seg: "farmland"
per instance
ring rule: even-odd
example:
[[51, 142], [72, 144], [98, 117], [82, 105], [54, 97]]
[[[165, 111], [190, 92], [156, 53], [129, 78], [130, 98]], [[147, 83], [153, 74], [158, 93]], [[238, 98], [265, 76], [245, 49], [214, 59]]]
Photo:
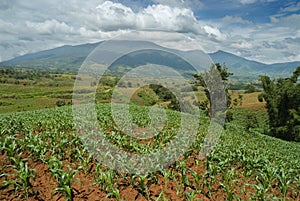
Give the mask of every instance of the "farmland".
[[36, 1], [0, 0], [0, 197], [0, 201], [242, 201], [300, 201], [300, 0], [229, 0], [215, 1], [193, 0], [148, 0]]
[[[0, 200], [300, 200], [300, 144], [295, 142], [288, 142], [268, 136], [269, 131], [268, 118], [264, 102], [259, 102], [257, 97], [261, 92], [246, 93], [241, 90], [229, 90], [232, 100], [232, 104], [229, 110], [233, 115], [233, 121], [227, 122], [221, 134], [220, 140], [212, 152], [205, 156], [199, 154], [203, 148], [204, 139], [208, 132], [210, 119], [200, 110], [199, 127], [196, 132], [196, 138], [180, 158], [162, 169], [144, 174], [140, 173], [127, 173], [109, 167], [89, 150], [83, 142], [82, 133], [76, 126], [72, 111], [72, 98], [75, 75], [71, 73], [44, 72], [27, 70], [3, 70], [1, 75], [0, 134], [1, 138], [0, 149]], [[181, 113], [168, 108], [170, 101], [163, 99], [169, 92], [155, 85], [143, 87], [141, 80], [119, 83], [124, 93], [132, 93], [130, 107], [130, 114], [133, 121], [140, 128], [130, 130], [125, 133], [116, 123], [112, 115], [110, 100], [114, 86], [118, 80], [114, 77], [105, 76], [98, 85], [95, 99], [98, 123], [108, 141], [129, 153], [145, 154], [154, 153], [161, 150], [177, 137], [180, 127]], [[149, 111], [152, 106], [165, 108], [167, 119], [161, 130], [150, 139], [131, 137], [138, 131], [144, 132], [151, 122]], [[193, 93], [200, 102], [206, 98], [201, 86], [192, 90], [182, 89], [184, 99], [192, 102]], [[85, 82], [78, 77], [78, 82]], [[87, 83], [92, 85], [96, 83]]]
[[[178, 160], [165, 169], [147, 174], [133, 174], [123, 173], [106, 167], [89, 153], [82, 143], [74, 125], [71, 106], [64, 107], [8, 114], [2, 114], [0, 118], [1, 130], [1, 172], [0, 177], [1, 191], [0, 200], [125, 200], [300, 200], [300, 163], [299, 158], [300, 143], [287, 142], [267, 136], [262, 134], [268, 129], [266, 122], [266, 112], [241, 109], [234, 109], [234, 120], [226, 124], [226, 130], [222, 133], [220, 141], [212, 152], [204, 159], [198, 157], [202, 142], [207, 131], [209, 119], [203, 115], [200, 116], [200, 125], [196, 140], [184, 155]], [[109, 140], [126, 150], [139, 153], [143, 153], [159, 149], [169, 142], [178, 126], [178, 111], [167, 111], [168, 120], [167, 124], [158, 136], [150, 143], [140, 140], [129, 138], [114, 126], [110, 111], [110, 104], [97, 104], [99, 122]], [[253, 112], [257, 117], [257, 127], [248, 129], [245, 115]], [[137, 108], [132, 111], [133, 118], [147, 114], [147, 107], [133, 106]]]

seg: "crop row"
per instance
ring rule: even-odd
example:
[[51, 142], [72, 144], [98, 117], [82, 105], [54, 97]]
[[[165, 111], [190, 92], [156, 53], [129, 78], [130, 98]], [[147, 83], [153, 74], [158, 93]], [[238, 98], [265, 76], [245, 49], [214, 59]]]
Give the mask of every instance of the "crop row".
[[[235, 121], [226, 124], [226, 129], [222, 133], [220, 141], [215, 148], [205, 159], [199, 158], [199, 154], [205, 134], [208, 128], [208, 120], [205, 116], [200, 118], [198, 133], [194, 142], [179, 159], [163, 169], [147, 174], [132, 174], [121, 172], [107, 167], [92, 154], [82, 141], [80, 137], [81, 133], [77, 130], [73, 120], [71, 107], [61, 107], [63, 108], [18, 113], [6, 115], [0, 115], [0, 133], [1, 137], [0, 148], [1, 161], [0, 165], [0, 190], [2, 195], [1, 200], [9, 197], [13, 188], [13, 196], [20, 199], [40, 198], [45, 200], [63, 197], [69, 200], [79, 200], [81, 189], [84, 185], [100, 189], [107, 199], [125, 200], [127, 196], [122, 193], [125, 188], [132, 188], [141, 198], [149, 200], [201, 200], [205, 199], [216, 200], [295, 200], [300, 198], [300, 145], [272, 138], [261, 134], [265, 130], [265, 126], [253, 129], [246, 129], [242, 122], [243, 116], [246, 111], [234, 111]], [[105, 132], [105, 136], [110, 142], [126, 151], [138, 154], [153, 153], [162, 149], [171, 141], [175, 139], [180, 126], [180, 116], [178, 112], [166, 111], [167, 120], [161, 131], [150, 140], [138, 139], [128, 135], [118, 127], [113, 120], [109, 104], [99, 104], [97, 108], [97, 117], [100, 126]], [[131, 110], [132, 120], [143, 129], [151, 122], [148, 116], [149, 108], [132, 106]], [[50, 195], [43, 194], [41, 189], [37, 188], [36, 180], [45, 175], [51, 184]], [[47, 167], [41, 172], [37, 171], [38, 163]], [[92, 183], [86, 183], [85, 179], [79, 178], [87, 178]]]

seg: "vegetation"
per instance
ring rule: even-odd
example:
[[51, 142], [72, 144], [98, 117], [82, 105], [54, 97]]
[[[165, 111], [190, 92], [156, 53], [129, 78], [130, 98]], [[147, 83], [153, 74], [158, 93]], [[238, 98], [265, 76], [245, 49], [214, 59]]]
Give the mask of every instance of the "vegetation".
[[269, 120], [271, 131], [271, 135], [285, 140], [294, 141], [300, 141], [300, 94], [299, 96], [300, 88], [300, 83], [298, 82], [298, 78], [300, 74], [300, 67], [298, 67], [290, 78], [281, 78], [276, 80], [272, 80], [267, 76], [261, 76], [260, 79], [263, 85], [264, 93], [260, 94], [259, 99], [261, 101], [266, 100], [266, 106], [269, 116]]
[[[284, 141], [261, 134], [267, 126], [265, 120], [266, 113], [262, 111], [258, 113], [248, 110], [234, 110], [234, 120], [227, 124], [227, 129], [221, 136], [221, 140], [212, 152], [205, 160], [201, 160], [198, 155], [201, 148], [201, 143], [207, 131], [209, 121], [207, 117], [201, 117], [200, 126], [196, 140], [182, 157], [165, 169], [144, 175], [136, 174], [125, 174], [106, 167], [100, 161], [96, 161], [83, 145], [74, 126], [71, 107], [61, 107], [59, 108], [0, 115], [0, 132], [1, 136], [0, 147], [1, 158], [0, 189], [0, 198], [5, 200], [14, 199], [24, 200], [28, 198], [35, 200], [57, 200], [63, 198], [69, 200], [84, 199], [93, 200], [97, 199], [126, 200], [144, 199], [149, 200], [202, 200], [206, 199], [215, 200], [296, 200], [300, 198], [299, 173], [300, 168], [299, 154], [300, 144]], [[99, 123], [110, 142], [127, 151], [143, 154], [156, 151], [166, 146], [176, 133], [177, 129], [180, 125], [178, 112], [167, 110], [168, 123], [159, 134], [149, 141], [129, 137], [115, 125], [111, 115], [109, 104], [99, 104], [97, 107]], [[143, 116], [147, 113], [148, 107], [135, 106], [132, 111], [133, 119], [140, 125], [147, 125]], [[244, 117], [249, 113], [258, 114], [257, 127], [247, 130], [245, 123], [249, 120]], [[133, 193], [135, 198], [129, 198]]]
[[[212, 109], [212, 105], [214, 104], [215, 111], [219, 111], [219, 110], [215, 108], [221, 108], [221, 111], [225, 110], [230, 106], [231, 102], [231, 97], [229, 93], [228, 84], [228, 77], [234, 74], [228, 72], [228, 68], [225, 65], [221, 66], [221, 64], [217, 63], [210, 67], [209, 71], [205, 72], [201, 74], [195, 74], [193, 75], [196, 80], [194, 85], [203, 87], [205, 93], [206, 99], [206, 100], [200, 102], [200, 109], [205, 110], [209, 117], [213, 117], [214, 115]], [[223, 91], [225, 91], [227, 97], [223, 97]], [[221, 102], [225, 101], [226, 102], [226, 106]], [[228, 120], [231, 119], [230, 117]], [[231, 116], [233, 115], [228, 115]]]
[[[291, 78], [272, 80], [265, 76], [260, 77], [265, 91], [259, 98], [267, 102], [257, 103], [258, 92], [248, 93], [241, 91], [230, 91], [228, 80], [231, 74], [226, 67], [216, 63], [216, 68], [211, 70], [220, 73], [225, 86], [226, 95], [228, 99], [227, 105], [232, 104], [227, 114], [226, 130], [221, 133], [220, 140], [212, 152], [204, 158], [199, 157], [202, 144], [209, 127], [210, 119], [200, 110], [199, 123], [196, 139], [178, 161], [175, 161], [165, 168], [149, 174], [132, 174], [119, 172], [109, 168], [90, 153], [83, 143], [80, 137], [83, 133], [76, 129], [72, 113], [72, 90], [75, 74], [50, 72], [44, 73], [27, 70], [2, 70], [0, 80], [5, 80], [1, 84], [0, 113], [27, 110], [31, 111], [6, 114], [0, 114], [0, 200], [154, 200], [300, 200], [300, 144], [296, 142], [288, 142], [264, 134], [269, 133], [281, 138], [280, 132], [284, 131], [284, 139], [292, 140], [299, 139], [295, 133], [299, 132], [299, 80], [300, 66]], [[138, 126], [142, 133], [151, 122], [149, 115], [150, 107], [157, 104], [166, 104], [166, 122], [158, 133], [150, 139], [135, 138], [125, 132], [117, 125], [112, 116], [110, 104], [102, 103], [96, 105], [97, 119], [107, 138], [111, 143], [128, 152], [142, 154], [153, 153], [166, 147], [179, 134], [181, 114], [176, 109], [178, 102], [170, 91], [159, 85], [149, 85], [136, 91], [133, 97], [129, 108], [132, 121]], [[197, 86], [192, 88], [183, 88], [182, 92], [188, 99], [190, 94], [195, 93], [205, 109], [209, 113], [209, 97], [210, 88], [204, 82], [203, 75], [195, 75]], [[119, 79], [108, 75], [102, 78], [99, 83], [89, 83], [93, 86], [97, 85], [96, 102], [109, 102], [114, 88]], [[131, 82], [118, 83], [126, 90], [135, 90], [139, 88], [139, 82], [135, 80]], [[91, 93], [83, 88], [79, 91], [84, 95]], [[130, 129], [129, 134], [136, 134], [137, 130]], [[263, 108], [266, 103], [267, 111]]]
[[245, 89], [245, 93], [253, 93], [258, 91], [256, 87], [252, 84], [247, 84], [249, 85], [246, 85]]

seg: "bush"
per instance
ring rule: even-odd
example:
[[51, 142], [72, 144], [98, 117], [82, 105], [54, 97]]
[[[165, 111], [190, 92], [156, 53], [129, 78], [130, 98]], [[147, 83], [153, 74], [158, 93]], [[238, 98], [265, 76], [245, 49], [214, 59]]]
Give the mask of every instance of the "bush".
[[58, 100], [58, 102], [57, 100], [55, 104], [59, 107], [66, 105], [66, 102], [63, 100]]
[[246, 123], [245, 128], [247, 130], [249, 130], [253, 128], [258, 128], [259, 126], [258, 121], [255, 114], [251, 113], [250, 113], [246, 115], [246, 118], [245, 125]]
[[250, 84], [248, 84], [245, 88], [245, 93], [252, 93], [257, 91], [257, 90], [254, 85]]
[[232, 111], [228, 111], [227, 109], [226, 114], [225, 122], [229, 122], [233, 121], [233, 112]]

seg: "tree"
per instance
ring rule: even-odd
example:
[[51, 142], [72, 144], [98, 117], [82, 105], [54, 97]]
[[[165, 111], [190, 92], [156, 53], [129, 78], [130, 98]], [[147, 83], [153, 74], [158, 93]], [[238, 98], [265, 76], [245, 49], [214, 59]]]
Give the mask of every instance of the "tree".
[[[231, 102], [231, 98], [228, 91], [228, 77], [234, 74], [229, 72], [228, 73], [228, 69], [225, 65], [221, 66], [221, 64], [217, 63], [213, 65], [212, 64], [208, 71], [200, 74], [194, 74], [193, 77], [197, 80], [193, 83], [197, 86], [199, 86], [203, 87], [207, 100], [200, 103], [201, 109], [205, 110], [210, 118], [215, 116], [214, 111], [212, 111], [213, 107], [216, 112], [221, 110], [222, 111], [226, 110], [227, 107], [230, 106]], [[223, 105], [224, 100], [226, 100], [226, 105]], [[226, 97], [223, 96], [225, 95]]]
[[168, 89], [160, 85], [154, 84], [150, 84], [149, 87], [150, 88], [154, 91], [155, 94], [159, 97], [160, 101], [165, 101], [163, 102], [170, 101], [169, 105], [168, 103], [168, 108], [174, 110], [180, 111], [180, 106], [179, 102], [174, 94]]
[[248, 84], [245, 88], [245, 93], [252, 93], [257, 91], [254, 85], [252, 84]]
[[269, 122], [271, 133], [274, 137], [277, 137], [285, 140], [294, 141], [300, 141], [300, 83], [297, 82], [300, 74], [300, 65], [290, 78], [281, 78], [276, 80], [272, 80], [267, 76], [260, 76], [260, 80], [262, 83], [264, 92], [258, 96], [259, 101], [266, 100], [266, 106], [269, 117]]

